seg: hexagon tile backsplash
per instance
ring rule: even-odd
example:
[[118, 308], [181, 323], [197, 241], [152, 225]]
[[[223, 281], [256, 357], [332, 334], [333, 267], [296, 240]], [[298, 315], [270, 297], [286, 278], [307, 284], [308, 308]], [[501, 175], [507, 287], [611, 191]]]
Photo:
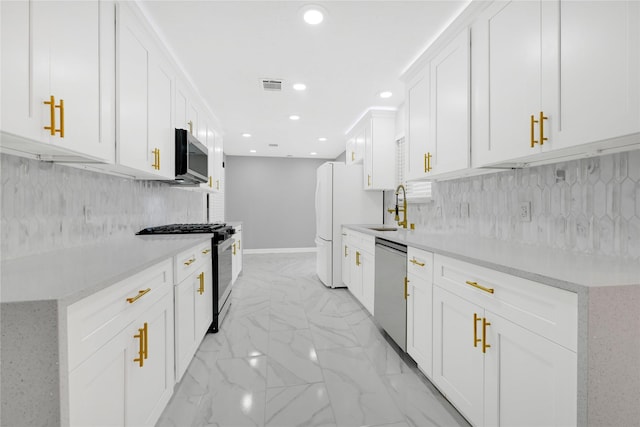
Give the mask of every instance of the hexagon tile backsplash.
[[[529, 168], [503, 171], [474, 177], [433, 183], [433, 201], [426, 203], [409, 205], [408, 214], [409, 222], [416, 223], [417, 230], [456, 232], [540, 246], [640, 260], [640, 150]], [[522, 222], [518, 216], [520, 202], [531, 202], [531, 222]], [[394, 192], [386, 192], [387, 204], [393, 203]], [[385, 213], [385, 223], [393, 223], [393, 216]]]
[[179, 222], [202, 222], [204, 218], [204, 199], [201, 193], [183, 190], [157, 182], [132, 180], [61, 165], [2, 154], [0, 158], [1, 194], [1, 259], [8, 259], [65, 248], [84, 245], [116, 237], [130, 236], [144, 227]]

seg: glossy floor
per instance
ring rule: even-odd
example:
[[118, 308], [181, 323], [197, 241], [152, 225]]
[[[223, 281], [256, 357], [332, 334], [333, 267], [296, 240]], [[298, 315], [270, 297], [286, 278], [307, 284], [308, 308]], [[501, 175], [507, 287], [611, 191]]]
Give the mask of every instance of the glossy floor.
[[395, 426], [469, 426], [466, 422], [417, 369], [414, 362], [387, 341], [364, 308], [344, 289], [326, 289], [315, 276], [315, 253], [245, 255], [243, 273], [234, 286], [231, 309], [218, 334], [209, 334], [205, 338], [159, 422], [158, 426]]

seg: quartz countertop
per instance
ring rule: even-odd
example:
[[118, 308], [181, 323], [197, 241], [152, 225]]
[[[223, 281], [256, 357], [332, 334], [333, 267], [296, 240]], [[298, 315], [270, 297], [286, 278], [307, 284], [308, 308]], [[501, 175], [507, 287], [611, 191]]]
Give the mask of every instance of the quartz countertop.
[[[348, 229], [386, 239], [412, 247], [447, 256], [509, 274], [555, 287], [575, 292], [585, 291], [591, 288], [617, 286], [640, 285], [640, 263], [618, 258], [569, 252], [556, 249], [539, 247], [467, 235], [447, 233], [433, 233], [399, 228], [395, 231], [373, 231], [369, 227], [381, 227], [381, 225], [344, 225]], [[393, 227], [396, 225], [386, 225], [383, 227]]]
[[110, 286], [147, 268], [172, 257], [182, 251], [212, 238], [212, 234], [170, 235], [134, 236], [106, 241], [97, 244], [66, 249], [14, 259], [1, 261], [0, 302], [4, 303], [13, 302], [56, 300], [63, 305], [69, 305], [85, 297]]

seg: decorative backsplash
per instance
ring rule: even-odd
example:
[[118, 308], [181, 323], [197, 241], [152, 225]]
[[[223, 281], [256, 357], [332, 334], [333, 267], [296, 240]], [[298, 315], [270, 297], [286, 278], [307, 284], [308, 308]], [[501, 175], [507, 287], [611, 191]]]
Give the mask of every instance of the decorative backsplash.
[[[534, 245], [587, 253], [600, 254], [640, 260], [640, 150], [615, 154], [529, 168], [503, 171], [467, 178], [433, 183], [433, 201], [426, 203], [408, 205], [408, 220], [421, 230], [464, 233]], [[519, 217], [520, 202], [531, 202], [531, 222], [522, 222]], [[386, 192], [387, 205], [393, 203], [394, 192]], [[385, 213], [385, 222], [393, 223], [393, 216]]]
[[2, 154], [0, 158], [1, 192], [1, 259], [8, 259], [65, 248], [85, 245], [112, 238], [132, 235], [144, 227], [180, 222], [204, 222], [204, 196], [200, 193], [181, 189], [153, 181], [137, 181], [47, 162], [38, 161]]

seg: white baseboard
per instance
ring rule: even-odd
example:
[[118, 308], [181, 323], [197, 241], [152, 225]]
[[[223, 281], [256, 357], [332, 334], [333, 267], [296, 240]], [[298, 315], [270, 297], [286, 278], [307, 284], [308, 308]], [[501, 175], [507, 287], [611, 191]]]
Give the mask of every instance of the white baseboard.
[[259, 254], [282, 253], [303, 253], [316, 252], [316, 247], [312, 247], [310, 248], [277, 248], [255, 249], [244, 249], [243, 252], [245, 254]]

